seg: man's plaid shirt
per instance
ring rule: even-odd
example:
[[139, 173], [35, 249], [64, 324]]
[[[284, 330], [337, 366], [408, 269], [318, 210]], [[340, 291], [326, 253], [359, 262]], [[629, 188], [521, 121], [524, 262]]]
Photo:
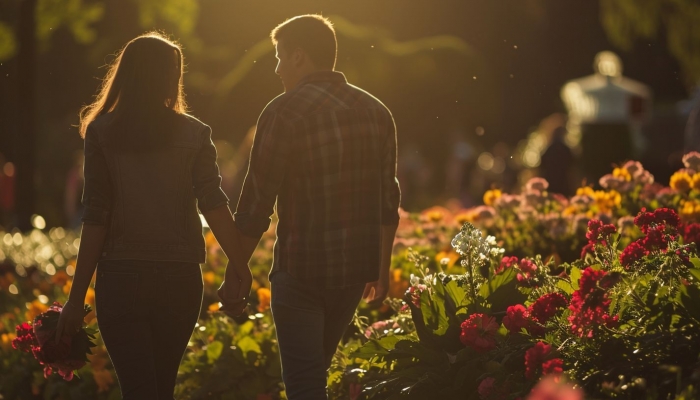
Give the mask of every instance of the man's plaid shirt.
[[349, 286], [377, 280], [379, 275], [381, 225], [398, 224], [399, 215], [400, 189], [396, 178], [397, 152], [395, 124], [389, 110], [375, 97], [348, 83], [342, 73], [331, 71], [318, 71], [304, 78], [295, 89], [279, 96], [269, 103], [259, 118], [247, 174], [235, 215], [237, 227], [245, 235], [258, 237], [268, 229], [276, 201], [279, 220], [271, 275], [282, 269], [305, 283], [325, 288]]

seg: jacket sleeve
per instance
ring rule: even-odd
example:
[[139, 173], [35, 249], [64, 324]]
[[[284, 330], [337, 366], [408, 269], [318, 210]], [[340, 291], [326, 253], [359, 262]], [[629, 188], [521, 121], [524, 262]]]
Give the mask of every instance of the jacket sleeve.
[[102, 225], [107, 225], [109, 224], [113, 201], [113, 188], [106, 158], [98, 139], [97, 134], [89, 125], [84, 140], [84, 185], [82, 199], [82, 203], [84, 207], [82, 219], [83, 224]]
[[261, 115], [257, 125], [254, 142], [251, 151], [247, 173], [234, 217], [238, 229], [247, 236], [254, 237], [259, 237], [269, 228], [270, 220], [279, 191], [284, 181], [287, 164], [290, 160], [290, 147], [289, 139], [292, 134], [292, 127], [277, 114], [266, 110]]
[[211, 128], [205, 125], [200, 149], [195, 159], [192, 173], [193, 187], [195, 196], [198, 202], [198, 207], [201, 212], [205, 212], [221, 206], [229, 204], [229, 200], [221, 187], [222, 180], [217, 162], [217, 151], [211, 138], [212, 132]]

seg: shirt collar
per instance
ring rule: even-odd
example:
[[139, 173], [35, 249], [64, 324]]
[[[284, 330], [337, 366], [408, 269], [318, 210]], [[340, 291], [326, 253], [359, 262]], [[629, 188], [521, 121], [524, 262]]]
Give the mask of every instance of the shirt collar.
[[338, 71], [323, 70], [321, 71], [316, 71], [309, 74], [304, 77], [299, 81], [298, 86], [310, 83], [317, 82], [327, 82], [348, 83], [343, 73]]

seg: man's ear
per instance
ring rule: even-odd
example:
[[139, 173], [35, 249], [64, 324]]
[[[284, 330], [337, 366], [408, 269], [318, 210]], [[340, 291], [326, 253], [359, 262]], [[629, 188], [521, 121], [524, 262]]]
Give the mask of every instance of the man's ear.
[[307, 55], [306, 54], [301, 48], [295, 48], [291, 55], [291, 60], [293, 64], [293, 65], [298, 66], [297, 67], [302, 65]]

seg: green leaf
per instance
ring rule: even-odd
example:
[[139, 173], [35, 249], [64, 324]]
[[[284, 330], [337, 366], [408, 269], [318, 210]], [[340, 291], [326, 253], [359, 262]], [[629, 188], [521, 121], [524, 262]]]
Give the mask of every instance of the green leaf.
[[563, 291], [565, 293], [569, 295], [571, 295], [574, 291], [574, 289], [571, 283], [564, 280], [560, 280], [558, 281], [557, 282], [556, 287]]
[[689, 315], [697, 321], [700, 322], [700, 290], [695, 286], [688, 286], [682, 285], [679, 292], [678, 296], [681, 304], [685, 307]]
[[260, 346], [253, 338], [249, 336], [245, 336], [238, 341], [237, 345], [244, 354], [252, 352], [256, 354], [261, 354], [262, 352]]
[[443, 284], [438, 279], [431, 289], [433, 289], [431, 294], [429, 290], [425, 290], [421, 293], [420, 302], [425, 326], [437, 335], [443, 335], [447, 330], [449, 326], [449, 319], [448, 319], [445, 307], [445, 289]]
[[516, 304], [520, 304], [526, 300], [527, 296], [523, 294], [518, 290], [516, 277], [517, 273], [516, 269], [510, 268], [503, 273], [498, 275], [488, 283], [481, 286], [479, 293], [487, 302], [492, 313], [505, 312], [509, 306]]
[[449, 369], [449, 361], [445, 353], [431, 349], [423, 345], [422, 343], [409, 340], [402, 340], [396, 343], [395, 348], [392, 352], [409, 354], [418, 359], [429, 364], [440, 367], [444, 369]]
[[582, 275], [582, 274], [580, 269], [576, 267], [572, 267], [569, 275], [570, 277], [570, 283], [574, 290], [579, 290], [579, 281]]
[[223, 343], [219, 341], [212, 341], [207, 347], [206, 353], [207, 355], [208, 362], [209, 364], [213, 364], [219, 357], [220, 356], [223, 349]]

